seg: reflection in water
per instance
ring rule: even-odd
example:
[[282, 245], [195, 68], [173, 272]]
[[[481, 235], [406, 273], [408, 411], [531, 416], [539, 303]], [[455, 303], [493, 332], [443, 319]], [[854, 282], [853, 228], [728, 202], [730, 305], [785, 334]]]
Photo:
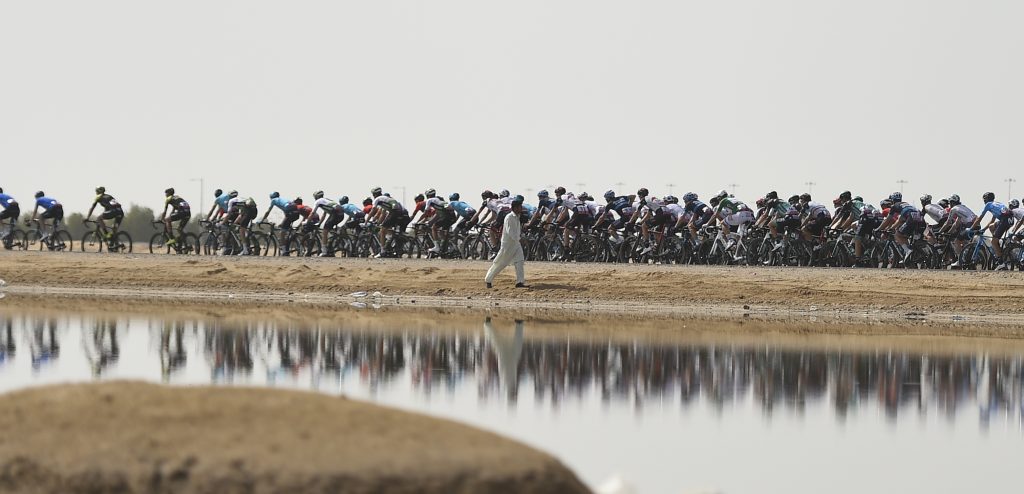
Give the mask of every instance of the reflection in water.
[[[966, 406], [977, 407], [983, 426], [997, 413], [1020, 420], [1022, 403], [1022, 356], [993, 357], [986, 354], [930, 354], [895, 351], [822, 351], [746, 345], [678, 344], [545, 337], [529, 339], [524, 323], [494, 324], [487, 318], [480, 333], [354, 330], [318, 327], [297, 329], [268, 322], [229, 324], [216, 321], [181, 321], [152, 319], [133, 329], [128, 320], [112, 318], [67, 318], [18, 316], [0, 320], [0, 379], [15, 367], [19, 340], [30, 348], [32, 372], [42, 372], [62, 358], [61, 339], [80, 339], [89, 376], [101, 379], [131, 360], [131, 366], [156, 366], [161, 380], [174, 383], [190, 365], [199, 367], [215, 383], [249, 383], [264, 376], [267, 384], [309, 378], [309, 386], [316, 389], [354, 378], [371, 392], [404, 380], [419, 394], [450, 392], [474, 380], [481, 400], [497, 396], [515, 405], [522, 387], [531, 388], [536, 401], [559, 405], [595, 392], [605, 402], [641, 407], [649, 403], [677, 402], [683, 409], [699, 402], [720, 410], [751, 397], [765, 415], [781, 409], [801, 415], [812, 402], [826, 404], [840, 420], [860, 407], [879, 407], [890, 419], [911, 411], [937, 410], [950, 417]], [[150, 346], [121, 344], [136, 330], [144, 332], [148, 323]]]

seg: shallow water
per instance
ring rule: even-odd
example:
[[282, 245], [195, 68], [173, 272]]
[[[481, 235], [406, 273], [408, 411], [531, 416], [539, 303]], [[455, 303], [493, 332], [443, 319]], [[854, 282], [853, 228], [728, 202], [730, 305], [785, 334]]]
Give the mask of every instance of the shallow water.
[[345, 322], [296, 324], [203, 317], [179, 320], [160, 315], [98, 316], [96, 312], [19, 312], [9, 306], [0, 315], [0, 392], [58, 382], [129, 378], [176, 384], [214, 384], [283, 387], [339, 394], [461, 421], [509, 436], [556, 455], [595, 488], [616, 476], [641, 492], [1019, 492], [1022, 487], [1015, 470], [1024, 450], [1022, 354], [974, 347], [933, 352], [902, 347], [845, 348], [821, 337], [806, 337], [799, 346], [775, 344], [766, 339], [706, 341], [588, 336], [582, 332], [531, 331], [531, 324], [502, 319], [449, 330], [406, 329], [384, 317], [375, 329]]

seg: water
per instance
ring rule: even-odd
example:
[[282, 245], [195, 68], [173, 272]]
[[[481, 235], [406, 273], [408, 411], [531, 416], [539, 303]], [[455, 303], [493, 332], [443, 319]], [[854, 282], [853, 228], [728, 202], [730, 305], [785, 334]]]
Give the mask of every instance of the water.
[[1022, 354], [1002, 343], [937, 346], [900, 343], [852, 344], [838, 337], [799, 337], [783, 342], [761, 337], [679, 338], [618, 333], [552, 329], [551, 324], [459, 318], [448, 328], [422, 329], [408, 317], [368, 319], [289, 323], [287, 317], [254, 319], [194, 316], [185, 320], [141, 313], [109, 318], [97, 312], [19, 312], [8, 305], [0, 315], [0, 392], [58, 382], [133, 378], [175, 384], [247, 385], [317, 390], [453, 419], [506, 435], [556, 455], [594, 488], [616, 476], [642, 492], [1021, 492], [1016, 468], [1024, 448]]

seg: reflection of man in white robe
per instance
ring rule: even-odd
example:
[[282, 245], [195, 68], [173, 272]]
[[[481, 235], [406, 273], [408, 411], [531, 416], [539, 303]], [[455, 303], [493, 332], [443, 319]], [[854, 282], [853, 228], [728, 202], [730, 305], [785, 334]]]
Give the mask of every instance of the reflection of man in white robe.
[[514, 265], [516, 273], [516, 287], [525, 288], [525, 276], [524, 265], [525, 259], [520, 240], [521, 234], [521, 226], [519, 218], [522, 211], [523, 196], [517, 195], [512, 203], [512, 210], [504, 217], [500, 249], [486, 275], [485, 280], [487, 287], [491, 288], [493, 280], [497, 274], [510, 264]]
[[492, 326], [490, 317], [486, 317], [484, 324], [485, 337], [496, 356], [498, 364], [498, 370], [500, 383], [505, 389], [509, 399], [514, 400], [518, 392], [518, 367], [523, 348], [524, 324], [522, 320], [515, 320], [515, 335], [498, 335]]

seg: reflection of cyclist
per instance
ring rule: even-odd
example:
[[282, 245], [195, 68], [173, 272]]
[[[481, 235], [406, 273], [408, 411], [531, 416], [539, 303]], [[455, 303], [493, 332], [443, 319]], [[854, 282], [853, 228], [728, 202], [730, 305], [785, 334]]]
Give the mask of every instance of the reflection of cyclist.
[[60, 354], [60, 346], [56, 336], [56, 320], [51, 319], [37, 321], [33, 328], [33, 336], [31, 340], [30, 348], [31, 360], [33, 369], [39, 369], [44, 365], [56, 361]]
[[118, 361], [120, 353], [117, 332], [117, 323], [110, 321], [98, 321], [93, 328], [91, 336], [91, 342], [83, 342], [83, 348], [87, 359], [91, 365], [93, 376], [99, 378], [110, 366]]

